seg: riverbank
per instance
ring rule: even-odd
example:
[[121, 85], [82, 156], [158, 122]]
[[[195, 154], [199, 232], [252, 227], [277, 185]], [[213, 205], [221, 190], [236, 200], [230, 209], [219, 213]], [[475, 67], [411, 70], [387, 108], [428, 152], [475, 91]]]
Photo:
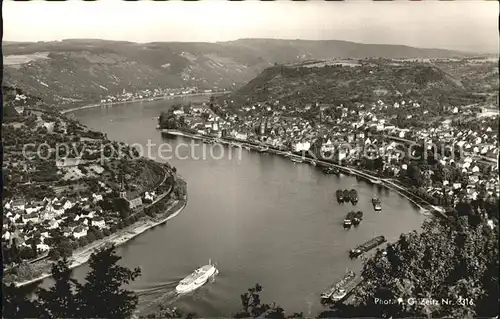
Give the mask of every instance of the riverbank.
[[360, 170], [354, 168], [343, 166], [322, 160], [310, 158], [294, 154], [289, 151], [285, 151], [267, 147], [264, 151], [261, 146], [255, 145], [242, 140], [238, 140], [228, 139], [189, 133], [176, 130], [168, 130], [164, 129], [161, 130], [162, 134], [185, 137], [200, 140], [210, 140], [219, 142], [219, 143], [235, 147], [245, 147], [251, 150], [268, 153], [290, 158], [301, 159], [306, 163], [311, 164], [313, 160], [318, 165], [319, 163], [321, 167], [336, 167], [343, 173], [360, 177], [372, 183], [385, 187], [394, 191], [408, 200], [421, 209], [421, 212], [425, 214], [433, 214], [438, 217], [445, 217], [444, 210], [442, 207], [436, 206], [411, 193], [406, 187], [397, 184], [388, 178], [381, 178]]
[[80, 106], [63, 110], [60, 110], [61, 114], [64, 114], [80, 110], [101, 107], [110, 107], [115, 105], [119, 105], [131, 103], [143, 102], [161, 100], [168, 100], [178, 98], [201, 96], [221, 95], [224, 94], [231, 93], [231, 91], [227, 91], [223, 92], [203, 93], [180, 94], [174, 95], [169, 95], [130, 100], [130, 101], [107, 102], [103, 103], [97, 103]]
[[[68, 260], [70, 269], [77, 267], [84, 264], [89, 260], [92, 253], [108, 245], [112, 245], [119, 246], [138, 236], [146, 231], [164, 223], [180, 214], [187, 204], [187, 196], [182, 200], [173, 201], [166, 210], [165, 216], [158, 218], [145, 217], [145, 218], [127, 227], [116, 233], [102, 239], [94, 242], [81, 250], [74, 253]], [[30, 280], [19, 282], [15, 282], [16, 287], [19, 287], [31, 284], [52, 276], [50, 270], [43, 273], [39, 276]], [[50, 262], [47, 266], [51, 266]]]

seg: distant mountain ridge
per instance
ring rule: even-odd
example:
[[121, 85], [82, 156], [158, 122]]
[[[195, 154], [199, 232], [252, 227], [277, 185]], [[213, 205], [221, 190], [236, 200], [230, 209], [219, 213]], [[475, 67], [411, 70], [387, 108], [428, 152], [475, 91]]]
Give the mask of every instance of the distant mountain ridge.
[[473, 53], [436, 49], [422, 49], [398, 45], [385, 45], [363, 44], [345, 41], [329, 40], [322, 41], [308, 40], [245, 39], [232, 41], [211, 43], [195, 42], [166, 42], [136, 43], [132, 42], [86, 39], [70, 39], [61, 41], [45, 42], [8, 42], [3, 44], [4, 62], [4, 84], [21, 88], [26, 92], [40, 97], [50, 103], [60, 104], [75, 101], [96, 101], [105, 96], [118, 93], [123, 90], [132, 91], [140, 89], [166, 87], [191, 87], [196, 86], [203, 89], [222, 88], [234, 90], [248, 82], [266, 68], [276, 64], [318, 59], [379, 57], [388, 58], [432, 58], [471, 57]]

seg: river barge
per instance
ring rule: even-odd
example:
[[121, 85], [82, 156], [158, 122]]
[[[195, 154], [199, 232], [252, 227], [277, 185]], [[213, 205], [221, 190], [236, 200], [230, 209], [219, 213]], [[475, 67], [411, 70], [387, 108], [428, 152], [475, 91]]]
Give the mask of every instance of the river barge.
[[350, 194], [350, 199], [352, 204], [355, 205], [357, 204], [358, 200], [358, 195], [356, 190], [355, 189], [351, 189]]
[[386, 240], [384, 236], [378, 236], [374, 238], [361, 245], [356, 248], [351, 250], [349, 254], [351, 258], [355, 258], [366, 252], [367, 252], [380, 245], [387, 241]]
[[363, 217], [363, 212], [361, 211], [357, 211], [355, 214], [352, 222], [354, 226], [360, 225], [359, 224], [361, 221]]
[[337, 282], [328, 289], [328, 290], [321, 294], [322, 301], [326, 302], [331, 301], [337, 302], [341, 300], [346, 296], [347, 292], [347, 286], [355, 280], [356, 276], [353, 271], [347, 271], [345, 275]]
[[336, 193], [337, 200], [340, 204], [341, 203], [344, 201], [343, 195], [343, 191], [341, 190], [337, 190]]
[[381, 203], [380, 199], [376, 196], [375, 195], [372, 199], [372, 203], [375, 211], [380, 211], [382, 210]]
[[343, 223], [345, 229], [346, 228], [350, 228], [353, 224], [353, 223], [355, 216], [355, 212], [351, 211], [346, 216]]

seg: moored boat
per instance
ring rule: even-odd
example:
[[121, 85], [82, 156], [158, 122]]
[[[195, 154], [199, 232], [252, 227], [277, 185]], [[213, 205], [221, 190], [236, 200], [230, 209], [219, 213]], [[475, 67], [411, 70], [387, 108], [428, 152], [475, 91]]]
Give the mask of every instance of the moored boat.
[[212, 277], [218, 273], [217, 269], [209, 260], [209, 264], [204, 266], [197, 269], [192, 273], [181, 280], [175, 289], [177, 293], [187, 293], [195, 290], [200, 287], [208, 281], [208, 279]]
[[332, 295], [330, 299], [332, 300], [330, 301], [337, 302], [341, 301], [346, 297], [347, 293], [347, 290], [345, 289], [339, 289], [333, 294]]
[[375, 195], [372, 199], [372, 203], [375, 211], [380, 211], [382, 210], [381, 203], [380, 199], [376, 196]]
[[356, 248], [351, 250], [349, 254], [351, 258], [355, 258], [364, 253], [369, 251], [385, 242], [386, 240], [384, 236], [378, 236], [374, 238], [361, 245]]
[[323, 169], [323, 173], [328, 174], [339, 174], [339, 172], [340, 172], [338, 168], [334, 167], [326, 167]]
[[349, 189], [348, 191], [347, 189], [343, 191], [343, 193], [344, 201], [349, 202], [350, 200], [350, 194]]
[[343, 223], [345, 229], [346, 228], [350, 228], [353, 223], [353, 221], [355, 217], [355, 213], [351, 211], [346, 216]]
[[337, 190], [336, 193], [337, 201], [340, 203], [344, 202], [343, 201], [343, 191], [341, 190]]
[[303, 161], [303, 158], [299, 157], [290, 157], [290, 159], [292, 162], [299, 163], [303, 163], [304, 159]]
[[322, 300], [327, 301], [338, 301], [345, 297], [346, 293], [347, 295], [346, 289], [349, 284], [354, 280], [356, 276], [354, 272], [352, 271], [347, 271], [345, 275], [337, 282], [329, 288], [328, 289], [328, 290], [321, 294], [321, 296]]
[[203, 143], [208, 144], [213, 144], [215, 143], [214, 140], [210, 139], [203, 139], [203, 141], [202, 139]]
[[357, 211], [355, 214], [353, 221], [353, 225], [358, 226], [361, 221], [363, 217], [363, 212], [361, 211]]
[[351, 202], [353, 205], [357, 204], [358, 200], [358, 195], [356, 190], [355, 189], [351, 189], [350, 194], [350, 198]]

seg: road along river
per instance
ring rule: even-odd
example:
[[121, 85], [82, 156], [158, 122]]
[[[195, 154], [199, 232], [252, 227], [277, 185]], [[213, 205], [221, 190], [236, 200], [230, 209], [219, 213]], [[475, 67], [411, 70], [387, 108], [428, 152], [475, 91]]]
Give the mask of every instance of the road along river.
[[[331, 284], [342, 276], [348, 268], [357, 271], [361, 270], [361, 261], [348, 259], [348, 250], [378, 235], [383, 235], [390, 241], [396, 240], [401, 233], [420, 228], [421, 222], [426, 218], [419, 209], [400, 195], [385, 188], [369, 184], [349, 176], [324, 175], [319, 168], [306, 164], [296, 164], [286, 158], [243, 150], [240, 160], [237, 149], [230, 160], [227, 148], [222, 159], [194, 159], [203, 151], [198, 147], [192, 155], [188, 147], [179, 148], [180, 156], [169, 161], [187, 181], [189, 198], [188, 206], [175, 218], [135, 238], [117, 249], [123, 258], [122, 262], [129, 267], [142, 267], [142, 276], [129, 286], [139, 294], [139, 308], [141, 315], [153, 311], [161, 304], [193, 312], [203, 317], [228, 316], [240, 309], [240, 294], [256, 283], [263, 285], [262, 299], [266, 302], [274, 301], [288, 312], [303, 311], [305, 315], [314, 315], [322, 310], [319, 295]], [[182, 143], [190, 143], [191, 139], [183, 137], [163, 138], [155, 128], [157, 115], [179, 101], [171, 100], [155, 101], [81, 110], [74, 113], [75, 118], [91, 128], [108, 133], [108, 139], [143, 145], [154, 144], [152, 155], [160, 143], [168, 143], [173, 148]], [[207, 263], [210, 258], [217, 262], [220, 272], [214, 281], [187, 295], [176, 296], [174, 289], [178, 281], [198, 267]], [[354, 209], [364, 211], [364, 218], [359, 227], [345, 231], [341, 225], [347, 212]], [[337, 204], [335, 190], [357, 188], [359, 199], [358, 205]], [[376, 194], [382, 200], [383, 212], [374, 212], [370, 198]], [[74, 270], [75, 278], [82, 279], [89, 268], [85, 265]], [[41, 284], [46, 286], [52, 281], [48, 279]]]

